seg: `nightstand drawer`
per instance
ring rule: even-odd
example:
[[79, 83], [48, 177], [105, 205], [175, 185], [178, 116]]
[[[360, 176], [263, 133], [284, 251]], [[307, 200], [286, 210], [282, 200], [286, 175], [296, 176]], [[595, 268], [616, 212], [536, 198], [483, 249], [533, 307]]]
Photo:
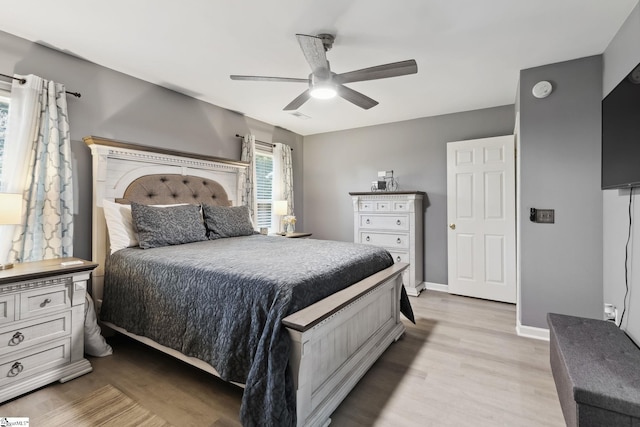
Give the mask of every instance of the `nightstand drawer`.
[[360, 228], [378, 229], [391, 230], [389, 231], [398, 230], [405, 231], [409, 229], [408, 222], [408, 217], [405, 215], [360, 215]]
[[24, 319], [41, 315], [63, 309], [71, 307], [71, 300], [69, 294], [69, 287], [65, 285], [60, 285], [52, 287], [23, 292], [20, 298], [20, 319]]
[[0, 359], [0, 388], [6, 385], [26, 378], [35, 374], [49, 370], [57, 366], [65, 365], [70, 362], [70, 339], [68, 338], [33, 348], [27, 351], [11, 354], [8, 356]]
[[401, 248], [406, 249], [409, 245], [409, 238], [408, 234], [403, 234], [369, 233], [365, 232], [360, 234], [360, 243], [372, 244], [377, 246], [381, 246], [389, 248]]
[[14, 295], [5, 295], [0, 297], [0, 325], [16, 320], [15, 311], [16, 304]]
[[17, 322], [9, 326], [0, 329], [0, 356], [12, 351], [19, 351], [28, 347], [50, 341], [70, 335], [71, 331], [71, 312], [69, 311], [42, 318], [34, 319], [23, 322]]
[[408, 252], [389, 251], [395, 263], [399, 263], [401, 262], [406, 263], [410, 263], [410, 257]]

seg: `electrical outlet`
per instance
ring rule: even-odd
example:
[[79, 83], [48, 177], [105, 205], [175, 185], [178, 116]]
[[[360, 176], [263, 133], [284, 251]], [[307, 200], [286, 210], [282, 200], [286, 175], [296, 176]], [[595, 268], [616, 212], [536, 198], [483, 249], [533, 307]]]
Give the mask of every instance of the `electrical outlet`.
[[610, 321], [614, 321], [617, 325], [618, 317], [618, 313], [617, 309], [614, 305], [609, 303], [605, 303], [604, 306], [604, 319]]
[[536, 222], [539, 223], [554, 223], [554, 209], [536, 209]]

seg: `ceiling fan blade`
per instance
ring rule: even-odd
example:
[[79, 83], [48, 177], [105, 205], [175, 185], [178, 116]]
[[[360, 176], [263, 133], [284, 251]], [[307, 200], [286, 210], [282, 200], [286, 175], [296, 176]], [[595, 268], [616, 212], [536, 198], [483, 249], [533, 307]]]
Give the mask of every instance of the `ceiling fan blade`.
[[293, 78], [279, 77], [257, 76], [235, 75], [229, 75], [232, 80], [257, 81], [261, 81], [284, 82], [290, 82], [305, 83], [309, 83], [308, 79]]
[[285, 107], [282, 109], [285, 111], [296, 110], [306, 102], [310, 97], [310, 91], [311, 90], [307, 89], [292, 101]]
[[418, 70], [416, 61], [412, 59], [404, 61], [371, 67], [336, 75], [333, 80], [340, 84], [355, 82], [393, 77], [417, 73]]
[[313, 73], [320, 76], [329, 76], [329, 64], [326, 57], [326, 52], [321, 38], [314, 36], [300, 34], [296, 34], [297, 39], [305, 57], [311, 68]]
[[361, 93], [342, 85], [337, 85], [336, 89], [338, 95], [350, 102], [364, 109], [369, 109], [379, 104], [378, 102], [368, 97]]

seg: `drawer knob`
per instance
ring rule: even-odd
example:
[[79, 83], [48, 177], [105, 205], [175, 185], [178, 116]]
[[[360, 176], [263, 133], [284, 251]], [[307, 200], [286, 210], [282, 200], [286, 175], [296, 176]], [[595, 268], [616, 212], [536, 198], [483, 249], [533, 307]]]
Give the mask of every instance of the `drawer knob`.
[[397, 238], [397, 242], [396, 240], [397, 244], [401, 244], [401, 238]]
[[396, 262], [400, 262], [401, 261], [401, 257], [399, 256], [397, 256], [396, 261]]
[[52, 302], [52, 301], [50, 298], [46, 298], [40, 305], [40, 307], [44, 307], [48, 304]]
[[14, 346], [19, 344], [24, 341], [25, 338], [24, 335], [20, 332], [19, 331], [14, 334], [9, 343], [9, 345]]
[[19, 362], [15, 362], [7, 374], [7, 376], [12, 377], [14, 377], [21, 373], [24, 369], [24, 366]]
[[401, 224], [401, 220], [398, 219], [396, 222], [396, 223], [399, 227]]
[[370, 219], [366, 219], [366, 224], [370, 224]]
[[370, 241], [370, 236], [366, 236], [365, 240], [368, 242]]

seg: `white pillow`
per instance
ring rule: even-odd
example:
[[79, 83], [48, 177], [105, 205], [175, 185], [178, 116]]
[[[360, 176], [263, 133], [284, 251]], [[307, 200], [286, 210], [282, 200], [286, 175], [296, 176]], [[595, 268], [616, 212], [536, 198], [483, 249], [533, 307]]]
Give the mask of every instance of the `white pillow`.
[[104, 214], [107, 225], [111, 250], [111, 254], [121, 249], [128, 247], [139, 246], [138, 238], [133, 226], [133, 222], [130, 205], [116, 203], [105, 199], [103, 205]]
[[[103, 209], [108, 231], [111, 251], [111, 255], [118, 250], [139, 245], [138, 237], [133, 224], [133, 220], [131, 210], [131, 205], [127, 204], [122, 204], [103, 199]], [[178, 203], [180, 204], [158, 205], [150, 205], [156, 207], [165, 207], [185, 205], [188, 203]]]

